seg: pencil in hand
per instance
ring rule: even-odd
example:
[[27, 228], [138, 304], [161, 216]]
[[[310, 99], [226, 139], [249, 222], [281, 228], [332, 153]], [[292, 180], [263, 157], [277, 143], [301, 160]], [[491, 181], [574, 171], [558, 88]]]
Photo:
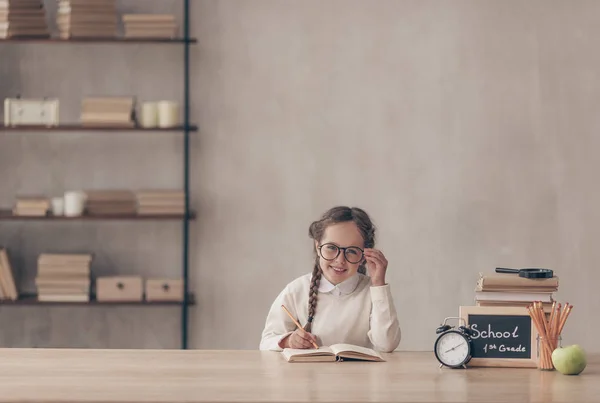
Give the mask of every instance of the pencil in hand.
[[[302, 327], [299, 323], [292, 315], [287, 308], [283, 305], [282, 306], [283, 310], [285, 311], [290, 318], [295, 324], [298, 328], [302, 329]], [[319, 348], [317, 344], [313, 341], [312, 343], [315, 348], [317, 349]]]

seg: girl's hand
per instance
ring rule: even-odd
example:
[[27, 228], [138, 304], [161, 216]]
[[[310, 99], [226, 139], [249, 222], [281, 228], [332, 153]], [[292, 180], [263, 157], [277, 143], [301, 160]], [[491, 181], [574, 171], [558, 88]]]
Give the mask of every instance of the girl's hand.
[[368, 273], [371, 279], [372, 286], [381, 286], [385, 285], [385, 275], [387, 268], [388, 262], [384, 255], [380, 250], [370, 248], [364, 249], [364, 254], [366, 261], [366, 265]]
[[314, 348], [313, 341], [316, 345], [317, 340], [313, 334], [309, 333], [302, 329], [298, 328], [291, 334], [280, 342], [283, 348], [304, 349]]

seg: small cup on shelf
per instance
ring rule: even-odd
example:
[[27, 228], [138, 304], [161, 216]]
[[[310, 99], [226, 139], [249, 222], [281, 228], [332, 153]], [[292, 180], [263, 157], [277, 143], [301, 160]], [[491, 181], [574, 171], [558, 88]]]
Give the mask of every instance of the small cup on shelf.
[[52, 214], [55, 216], [62, 216], [64, 213], [64, 198], [62, 197], [55, 197], [51, 199]]
[[85, 209], [86, 193], [81, 191], [71, 191], [65, 192], [64, 199], [64, 215], [69, 217], [82, 216]]
[[140, 126], [144, 128], [154, 128], [158, 126], [158, 102], [144, 102], [141, 107], [140, 120]]
[[175, 127], [180, 124], [179, 119], [179, 106], [177, 102], [171, 101], [158, 101], [158, 126], [161, 128], [168, 128]]

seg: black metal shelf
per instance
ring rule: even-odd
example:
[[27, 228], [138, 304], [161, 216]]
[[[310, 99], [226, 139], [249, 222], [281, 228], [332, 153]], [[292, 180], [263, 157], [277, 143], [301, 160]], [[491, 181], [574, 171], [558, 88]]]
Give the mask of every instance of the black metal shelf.
[[115, 132], [179, 132], [187, 130], [190, 132], [197, 132], [198, 128], [195, 124], [188, 127], [182, 126], [178, 126], [167, 128], [146, 128], [137, 126], [129, 127], [124, 127], [105, 125], [85, 125], [74, 123], [70, 123], [68, 124], [60, 124], [56, 126], [30, 125], [26, 125], [10, 126], [0, 125], [0, 132], [28, 132], [35, 131], [66, 132], [108, 132], [106, 131]]
[[[185, 214], [100, 214], [96, 214], [92, 215], [86, 214], [79, 216], [70, 217], [66, 216], [55, 216], [51, 215], [39, 216], [32, 216], [14, 215], [11, 210], [4, 209], [0, 209], [0, 221], [88, 221], [111, 220], [117, 220], [130, 221], [134, 220], [143, 221], [166, 220], [181, 220], [185, 218]], [[187, 219], [194, 220], [196, 216], [194, 212], [190, 212]]]
[[114, 37], [97, 37], [67, 38], [67, 39], [52, 37], [14, 37], [10, 38], [4, 38], [0, 39], [0, 43], [14, 43], [23, 44], [30, 43], [53, 44], [76, 44], [76, 43], [93, 45], [91, 44], [182, 44], [197, 43], [197, 39], [193, 38], [136, 38]]
[[[100, 301], [96, 300], [94, 295], [91, 295], [90, 301], [39, 301], [37, 294], [21, 294], [17, 300], [10, 300], [6, 299], [0, 300], [0, 305], [13, 306], [45, 305], [56, 306], [180, 306], [186, 303], [184, 301], [148, 301], [144, 300], [136, 301]], [[195, 305], [195, 295], [191, 293], [188, 294], [187, 303], [189, 305]]]

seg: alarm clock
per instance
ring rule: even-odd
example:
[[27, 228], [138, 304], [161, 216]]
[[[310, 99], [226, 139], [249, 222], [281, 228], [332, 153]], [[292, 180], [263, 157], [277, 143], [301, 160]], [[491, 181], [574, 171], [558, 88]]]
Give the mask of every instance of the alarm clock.
[[440, 362], [440, 369], [444, 366], [451, 368], [467, 368], [466, 364], [471, 360], [473, 348], [472, 337], [472, 330], [465, 324], [456, 328], [447, 324], [448, 320], [453, 319], [464, 320], [463, 318], [453, 317], [447, 317], [444, 321], [442, 325], [436, 329], [437, 338], [434, 345], [434, 351], [436, 359]]

